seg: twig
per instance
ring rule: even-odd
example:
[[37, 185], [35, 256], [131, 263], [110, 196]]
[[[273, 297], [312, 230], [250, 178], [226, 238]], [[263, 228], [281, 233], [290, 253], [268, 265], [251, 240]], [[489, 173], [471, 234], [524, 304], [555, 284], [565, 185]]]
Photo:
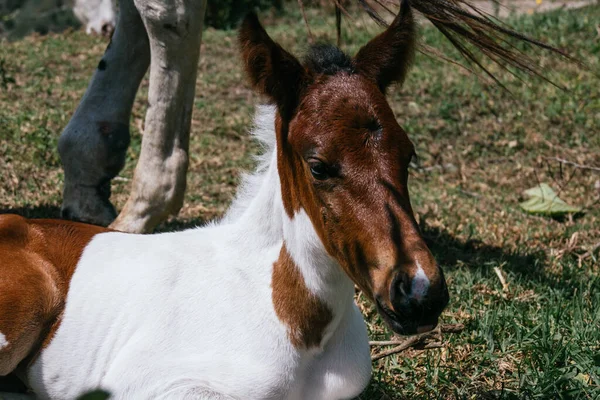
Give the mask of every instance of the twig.
[[581, 260], [585, 259], [593, 254], [596, 250], [600, 248], [600, 242], [592, 246], [590, 250], [583, 254], [584, 255], [579, 256], [580, 261]]
[[[441, 333], [458, 333], [464, 331], [464, 324], [442, 324], [439, 328], [434, 330], [415, 337], [426, 337], [441, 331]], [[369, 342], [370, 346], [375, 346], [398, 345], [403, 343], [408, 339], [403, 339], [399, 340], [374, 341]]]
[[459, 187], [458, 190], [461, 193], [467, 196], [468, 197], [475, 198], [479, 198], [482, 196], [478, 194], [473, 192], [467, 191]]
[[[421, 343], [420, 338], [416, 337], [408, 340], [403, 344], [377, 354], [372, 357], [372, 361], [376, 361], [394, 354], [400, 353], [409, 348], [417, 345]], [[441, 348], [444, 346], [440, 343], [436, 342], [437, 343], [428, 343], [423, 346], [423, 349], [430, 349]]]
[[422, 348], [424, 349], [428, 349], [443, 348], [444, 346], [440, 343], [428, 343]]
[[309, 42], [312, 44], [314, 43], [314, 38], [311, 31], [307, 16], [306, 15], [303, 1], [302, 0], [298, 0], [298, 3], [300, 7], [301, 11], [307, 30]]
[[414, 336], [401, 340], [379, 341], [371, 341], [368, 343], [372, 346], [381, 346], [396, 345], [395, 347], [381, 352], [373, 356], [372, 357], [372, 362], [388, 356], [399, 353], [409, 348], [416, 346], [420, 344], [424, 344], [423, 348], [426, 349], [440, 348], [444, 346], [439, 342], [433, 342], [425, 343], [427, 340], [436, 339], [443, 333], [458, 333], [465, 329], [463, 324], [447, 324], [441, 326], [434, 330], [420, 335]]
[[494, 267], [494, 271], [499, 279], [502, 286], [503, 293], [504, 292], [508, 292], [508, 285], [505, 278], [502, 270], [498, 267]]
[[440, 327], [442, 333], [459, 333], [463, 331], [465, 327], [464, 324], [459, 323], [457, 324], [445, 324]]
[[394, 340], [374, 341], [369, 341], [369, 345], [372, 346], [386, 346], [403, 344], [406, 340], [407, 339], [402, 339], [404, 340]]
[[404, 341], [401, 345], [394, 347], [391, 349], [384, 351], [372, 356], [372, 361], [376, 361], [387, 356], [399, 353], [419, 343], [423, 339], [418, 336], [413, 336]]
[[557, 157], [543, 157], [548, 160], [552, 160], [560, 162], [561, 164], [565, 164], [570, 165], [578, 169], [592, 170], [593, 171], [600, 172], [600, 167], [587, 166], [587, 165], [580, 164], [570, 161]]
[[336, 28], [337, 46], [341, 48], [341, 22], [342, 16], [341, 11], [341, 7], [338, 1], [335, 1], [335, 8], [336, 24]]

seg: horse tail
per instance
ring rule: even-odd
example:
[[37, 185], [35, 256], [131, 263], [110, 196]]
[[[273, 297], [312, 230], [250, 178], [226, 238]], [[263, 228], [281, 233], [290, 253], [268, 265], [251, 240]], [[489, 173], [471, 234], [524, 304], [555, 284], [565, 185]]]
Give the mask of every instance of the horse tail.
[[[525, 43], [531, 46], [544, 49], [577, 63], [582, 64], [563, 50], [515, 31], [474, 5], [471, 0], [398, 0], [400, 8], [409, 6], [431, 22], [448, 40], [469, 63], [474, 65], [495, 81], [498, 85], [503, 86], [493, 73], [484, 65], [481, 58], [477, 53], [481, 54], [504, 69], [514, 74], [518, 71], [531, 75], [537, 76], [556, 86], [554, 82], [545, 77], [539, 64], [514, 44], [514, 41]], [[375, 9], [372, 4], [381, 9], [392, 12], [387, 6], [390, 2], [386, 0], [357, 0], [363, 8], [374, 20], [383, 25], [387, 25], [385, 21]], [[450, 61], [434, 49], [421, 45], [421, 51], [432, 53]]]

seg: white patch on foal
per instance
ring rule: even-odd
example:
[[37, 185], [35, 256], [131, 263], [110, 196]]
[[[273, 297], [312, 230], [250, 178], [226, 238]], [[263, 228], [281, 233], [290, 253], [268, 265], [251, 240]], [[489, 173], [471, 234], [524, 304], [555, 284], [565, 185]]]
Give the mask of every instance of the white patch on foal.
[[418, 260], [416, 262], [417, 267], [417, 271], [412, 281], [411, 292], [411, 296], [413, 296], [415, 300], [420, 300], [427, 294], [430, 284], [430, 282], [425, 272], [421, 266]]
[[9, 345], [9, 343], [5, 336], [5, 335], [0, 332], [0, 350], [1, 350]]

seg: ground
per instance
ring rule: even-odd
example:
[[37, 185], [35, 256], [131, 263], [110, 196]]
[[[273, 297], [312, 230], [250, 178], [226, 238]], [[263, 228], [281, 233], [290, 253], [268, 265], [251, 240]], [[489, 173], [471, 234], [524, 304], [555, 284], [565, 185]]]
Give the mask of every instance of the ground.
[[[445, 270], [452, 300], [442, 319], [444, 324], [464, 324], [460, 332], [443, 334], [440, 348], [425, 350], [411, 349], [374, 362], [374, 379], [360, 399], [440, 398], [598, 398], [600, 394], [600, 171], [587, 167], [600, 167], [600, 79], [593, 74], [600, 70], [599, 4], [579, 9], [513, 17], [508, 22], [519, 30], [569, 51], [586, 65], [570, 63], [544, 52], [531, 52], [549, 78], [566, 90], [537, 79], [519, 80], [507, 73], [499, 73], [508, 90], [503, 90], [461, 68], [420, 53], [404, 87], [390, 91], [389, 97], [397, 118], [415, 144], [422, 168], [411, 171], [410, 190], [417, 217], [434, 255]], [[63, 177], [56, 149], [58, 136], [83, 94], [89, 78], [107, 44], [106, 40], [75, 31], [0, 43], [0, 209], [36, 217], [58, 217]], [[159, 228], [164, 231], [197, 225], [222, 215], [234, 194], [241, 173], [255, 165], [252, 157], [259, 149], [248, 137], [254, 106], [261, 101], [248, 87], [241, 70], [233, 31], [205, 31], [192, 130], [188, 189], [182, 213]], [[584, 207], [581, 214], [557, 219], [529, 215], [519, 208], [521, 192], [545, 181], [569, 204]], [[126, 168], [113, 184], [113, 198], [118, 208], [124, 204], [140, 146], [148, 81], [144, 82], [132, 116], [133, 139]], [[271, 35], [298, 54], [307, 46], [305, 28], [297, 11], [289, 10], [285, 16], [263, 16]], [[352, 53], [378, 31], [365, 17], [344, 22], [344, 49]], [[388, 339], [391, 335], [370, 305], [359, 296], [359, 303], [365, 314], [372, 340]], [[313, 32], [318, 39], [334, 41], [333, 19], [313, 10], [308, 10]], [[455, 55], [432, 28], [425, 25], [420, 32], [426, 43]], [[374, 345], [373, 354], [388, 348]], [[561, 164], [556, 157], [579, 165]]]

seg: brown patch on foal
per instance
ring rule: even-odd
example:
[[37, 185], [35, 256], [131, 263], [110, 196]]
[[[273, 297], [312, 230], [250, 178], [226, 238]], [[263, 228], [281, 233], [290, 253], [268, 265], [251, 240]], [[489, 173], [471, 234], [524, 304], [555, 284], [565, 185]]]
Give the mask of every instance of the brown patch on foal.
[[0, 331], [6, 338], [8, 344], [0, 350], [0, 375], [5, 375], [13, 371], [22, 360], [33, 356], [44, 346], [48, 344], [59, 325], [71, 279], [84, 248], [96, 234], [109, 231], [105, 228], [68, 221], [56, 220], [29, 220], [16, 215], [0, 215]]
[[293, 346], [297, 348], [311, 348], [318, 347], [322, 341], [325, 329], [332, 320], [333, 316], [331, 311], [327, 305], [307, 288], [302, 274], [284, 245], [281, 250], [279, 259], [274, 263], [272, 279], [272, 299], [277, 316], [288, 328], [288, 336]]

